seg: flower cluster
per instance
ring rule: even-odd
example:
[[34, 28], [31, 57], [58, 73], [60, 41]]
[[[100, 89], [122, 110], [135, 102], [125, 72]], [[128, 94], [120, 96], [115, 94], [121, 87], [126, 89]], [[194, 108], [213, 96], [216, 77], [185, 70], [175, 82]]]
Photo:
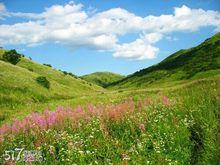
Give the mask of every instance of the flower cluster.
[[91, 118], [96, 117], [101, 118], [105, 120], [117, 120], [121, 118], [126, 114], [133, 113], [135, 109], [135, 104], [132, 98], [122, 103], [115, 105], [111, 104], [111, 105], [102, 106], [100, 105], [98, 106], [90, 105], [86, 108], [79, 106], [78, 107], [74, 109], [70, 108], [65, 108], [61, 106], [57, 107], [58, 108], [54, 111], [45, 110], [43, 113], [33, 113], [25, 117], [24, 119], [20, 120], [16, 119], [10, 124], [5, 124], [0, 127], [0, 136], [2, 136], [6, 134], [14, 134], [24, 132], [26, 132], [30, 130], [47, 130], [51, 128], [56, 128], [61, 126], [63, 127], [68, 124], [68, 125], [75, 126], [81, 120], [90, 121]]

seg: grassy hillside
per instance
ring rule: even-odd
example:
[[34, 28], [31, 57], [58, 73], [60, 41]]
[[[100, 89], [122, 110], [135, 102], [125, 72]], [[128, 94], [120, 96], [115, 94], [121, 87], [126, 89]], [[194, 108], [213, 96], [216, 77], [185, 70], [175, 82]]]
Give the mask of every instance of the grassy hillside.
[[161, 62], [156, 65], [150, 67], [139, 71], [117, 82], [111, 84], [109, 87], [114, 89], [121, 88], [141, 88], [157, 86], [160, 84], [164, 86], [174, 85], [185, 81], [191, 79], [203, 78], [220, 74], [220, 32], [204, 42], [198, 46], [185, 50], [181, 50], [173, 54]]
[[96, 72], [94, 73], [82, 76], [81, 78], [89, 82], [91, 82], [100, 86], [105, 87], [114, 82], [121, 80], [123, 77], [124, 79], [124, 76], [117, 74], [109, 72]]
[[[65, 75], [64, 73], [47, 66], [39, 64], [30, 60], [26, 58], [22, 57], [18, 64], [14, 65], [0, 60], [0, 71], [1, 69], [0, 76], [0, 106], [14, 106], [17, 104], [28, 104], [32, 102], [44, 102], [49, 100], [58, 99], [73, 98], [73, 97], [85, 95], [89, 93], [98, 91], [102, 90], [102, 88], [87, 82], [79, 78], [74, 77], [69, 75]], [[44, 76], [49, 80], [50, 84], [50, 88], [48, 89], [37, 83], [36, 78], [40, 76]]]

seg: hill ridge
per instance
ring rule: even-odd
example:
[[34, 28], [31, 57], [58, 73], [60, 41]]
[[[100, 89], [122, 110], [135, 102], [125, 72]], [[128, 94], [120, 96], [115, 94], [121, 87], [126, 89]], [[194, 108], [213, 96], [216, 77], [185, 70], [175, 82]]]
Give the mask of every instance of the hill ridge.
[[[220, 32], [211, 37], [207, 39], [203, 42], [197, 46], [187, 49], [182, 49], [172, 54], [157, 64], [153, 65], [149, 67], [136, 72], [116, 82], [111, 83], [108, 87], [111, 88], [119, 88], [140, 87], [145, 87], [156, 82], [159, 82], [160, 80], [164, 80], [164, 82], [173, 81], [187, 80], [193, 78], [196, 74], [212, 70], [216, 70], [220, 69]], [[169, 79], [167, 78], [172, 77]]]
[[110, 84], [123, 78], [125, 77], [121, 75], [116, 73], [106, 71], [102, 72], [98, 71], [100, 72], [96, 72], [89, 74], [88, 74], [81, 76], [81, 78], [87, 81], [100, 86], [104, 87], [104, 88]]

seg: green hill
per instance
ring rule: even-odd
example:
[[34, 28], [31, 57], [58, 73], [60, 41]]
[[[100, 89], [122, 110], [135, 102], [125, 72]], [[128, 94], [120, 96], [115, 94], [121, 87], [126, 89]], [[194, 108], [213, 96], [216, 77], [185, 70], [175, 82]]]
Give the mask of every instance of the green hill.
[[148, 68], [139, 71], [119, 81], [113, 83], [109, 85], [109, 88], [117, 89], [118, 88], [136, 88], [155, 87], [159, 85], [162, 86], [169, 86], [183, 82], [188, 81], [186, 80], [201, 78], [208, 77], [220, 74], [220, 32], [212, 37], [206, 40], [201, 44], [195, 47], [185, 50], [181, 50], [171, 55], [161, 62]]
[[124, 76], [117, 74], [109, 72], [96, 72], [94, 73], [82, 76], [81, 78], [89, 82], [91, 82], [100, 86], [105, 87], [114, 82], [121, 80], [123, 77], [124, 79]]
[[[22, 57], [18, 64], [14, 65], [7, 62], [0, 60], [0, 71], [1, 69], [0, 76], [0, 106], [14, 106], [17, 104], [29, 104], [35, 102], [44, 102], [55, 99], [60, 99], [73, 98], [79, 96], [86, 95], [92, 92], [103, 90], [102, 88], [93, 84], [87, 82], [83, 80], [57, 70], [52, 68], [32, 61], [24, 57]], [[50, 84], [50, 88], [48, 89], [43, 86], [37, 82], [36, 78], [44, 76], [48, 80]], [[5, 50], [0, 50], [1, 57]]]

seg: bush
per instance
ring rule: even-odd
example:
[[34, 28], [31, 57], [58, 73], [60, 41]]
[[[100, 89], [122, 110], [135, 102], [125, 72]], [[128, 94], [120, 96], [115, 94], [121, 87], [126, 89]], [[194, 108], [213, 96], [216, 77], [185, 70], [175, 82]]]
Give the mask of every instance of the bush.
[[50, 83], [47, 79], [47, 78], [43, 76], [40, 76], [36, 78], [36, 82], [42, 86], [48, 89], [50, 88]]
[[77, 76], [70, 72], [59, 70], [59, 71], [63, 72], [64, 75], [69, 75], [75, 78], [79, 78]]
[[33, 72], [34, 70], [32, 68], [28, 68], [29, 71]]
[[68, 74], [73, 77], [75, 78], [79, 78], [77, 76], [70, 72]]
[[42, 64], [49, 67], [52, 67], [52, 65], [48, 64]]
[[20, 61], [21, 55], [17, 53], [15, 49], [8, 51], [3, 54], [3, 60], [10, 63], [15, 65]]
[[63, 72], [63, 74], [67, 75], [69, 73], [65, 71], [61, 71]]

